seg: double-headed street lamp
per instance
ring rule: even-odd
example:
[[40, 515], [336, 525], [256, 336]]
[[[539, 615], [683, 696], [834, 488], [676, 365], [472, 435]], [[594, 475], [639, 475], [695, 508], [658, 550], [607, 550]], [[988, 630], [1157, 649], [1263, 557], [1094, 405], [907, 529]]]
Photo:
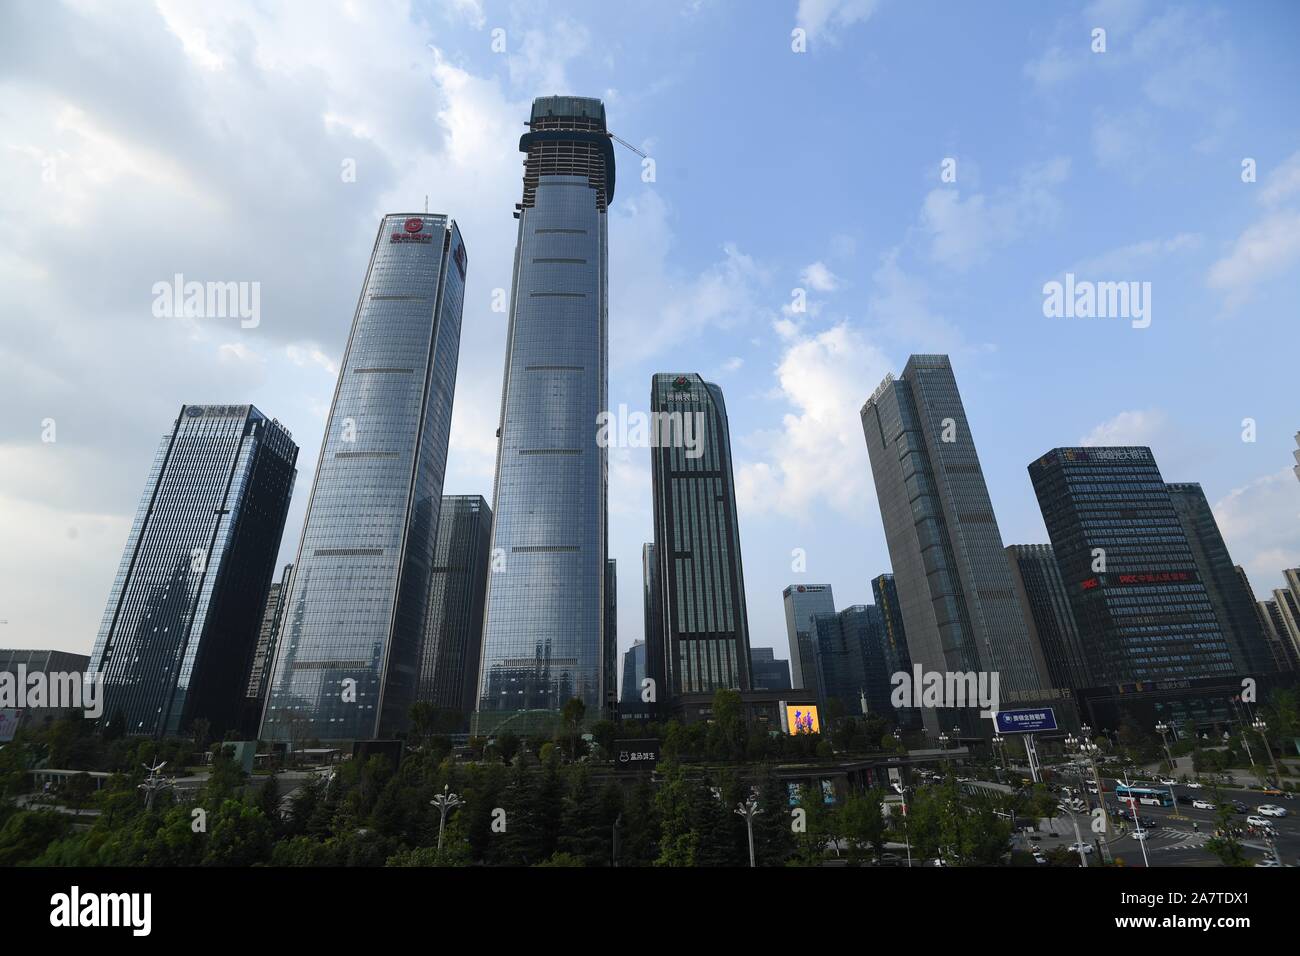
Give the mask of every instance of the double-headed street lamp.
[[450, 810], [460, 805], [462, 801], [458, 795], [449, 792], [449, 785], [445, 785], [442, 793], [437, 795], [431, 800], [431, 804], [439, 808], [440, 817], [437, 851], [440, 853], [443, 847], [444, 832], [447, 815]]
[[1262, 741], [1269, 755], [1273, 767], [1276, 784], [1280, 787], [1281, 783], [1281, 777], [1276, 756], [1273, 752], [1266, 735], [1267, 724], [1262, 717], [1257, 717], [1252, 723], [1252, 728], [1256, 730], [1260, 735]]
[[754, 817], [763, 812], [755, 798], [751, 795], [746, 801], [738, 804], [734, 812], [742, 816], [745, 820], [747, 826], [750, 868], [756, 867], [753, 827]]
[[1104, 786], [1096, 763], [1095, 756], [1100, 748], [1088, 738], [1092, 729], [1088, 724], [1083, 724], [1080, 729], [1082, 734], [1082, 739], [1071, 734], [1066, 737], [1064, 742], [1066, 746], [1077, 747], [1080, 754], [1087, 760], [1093, 776], [1097, 791], [1098, 804], [1102, 814], [1104, 839], [1100, 841], [1105, 855], [1109, 843], [1111, 828], [1108, 811], [1106, 807]]

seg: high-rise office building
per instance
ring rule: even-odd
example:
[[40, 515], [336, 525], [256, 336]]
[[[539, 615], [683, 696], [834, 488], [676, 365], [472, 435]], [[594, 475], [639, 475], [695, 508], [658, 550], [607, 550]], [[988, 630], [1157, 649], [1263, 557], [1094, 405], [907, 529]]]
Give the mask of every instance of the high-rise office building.
[[91, 657], [90, 671], [104, 681], [104, 719], [121, 714], [127, 733], [160, 736], [187, 733], [195, 719], [204, 719], [218, 740], [227, 730], [241, 729], [251, 666], [296, 474], [297, 447], [287, 430], [250, 405], [185, 405], [158, 448], [111, 592]]
[[[912, 355], [899, 378], [886, 377], [860, 412], [912, 662], [931, 672], [997, 672], [1002, 703], [1038, 699], [1047, 685], [1035, 659], [967, 417], [947, 355]], [[923, 709], [926, 730], [933, 735], [959, 721], [965, 733], [989, 733], [990, 721], [979, 719], [979, 709], [969, 705], [951, 713], [932, 707]]]
[[1030, 465], [1029, 472], [1094, 681], [1106, 684], [1213, 677], [1233, 674], [1233, 659], [1170, 494], [1149, 448], [1141, 447], [1055, 448]]
[[751, 648], [751, 664], [753, 689], [780, 690], [792, 690], [789, 661], [776, 658], [773, 648]]
[[890, 677], [883, 654], [884, 638], [883, 617], [879, 608], [873, 605], [855, 605], [833, 614], [814, 614], [810, 620], [818, 672], [819, 702], [824, 708], [833, 700], [838, 701], [846, 717], [859, 715], [865, 698], [868, 713], [893, 721], [897, 718], [890, 699]]
[[466, 252], [455, 222], [441, 214], [386, 215], [380, 224], [338, 376], [288, 595], [260, 737], [293, 743], [300, 740], [350, 741], [392, 737], [406, 729], [416, 697], [441, 501], [459, 349]]
[[1250, 591], [1243, 586], [1218, 527], [1214, 514], [1201, 486], [1197, 483], [1168, 483], [1168, 490], [1193, 555], [1201, 582], [1205, 585], [1221, 628], [1228, 641], [1235, 668], [1239, 674], [1254, 675], [1277, 670], [1267, 640], [1259, 625]]
[[638, 640], [623, 654], [623, 659], [621, 680], [620, 709], [623, 713], [641, 712], [644, 708], [641, 698], [641, 684], [646, 675], [646, 642]]
[[[25, 688], [30, 687], [29, 677], [37, 673], [44, 674], [48, 682], [63, 681], [73, 674], [84, 675], [89, 673], [90, 658], [86, 655], [47, 649], [28, 649], [0, 648], [0, 674], [6, 675], [8, 683], [16, 690], [20, 685]], [[0, 743], [8, 743], [19, 728], [42, 729], [54, 721], [86, 712], [84, 706], [79, 710], [69, 705], [74, 702], [63, 700], [56, 701], [48, 698], [35, 707], [29, 700], [23, 708], [0, 708]], [[82, 705], [87, 703], [83, 684]]]
[[604, 668], [602, 684], [605, 690], [605, 718], [612, 719], [617, 716], [618, 707], [617, 656], [617, 572], [616, 559], [607, 559], [604, 592], [605, 609], [604, 622], [602, 661]]
[[[875, 606], [880, 609], [883, 641], [883, 651], [886, 673], [891, 677], [899, 673], [912, 673], [912, 662], [908, 647], [895, 579], [892, 573], [884, 573], [872, 579], [871, 584]], [[920, 729], [922, 725], [921, 713], [917, 708], [906, 706], [896, 709], [895, 721], [904, 729]]]
[[1269, 615], [1278, 638], [1284, 645], [1290, 658], [1300, 667], [1300, 568], [1285, 569], [1283, 575], [1287, 586], [1272, 591], [1272, 608]]
[[1056, 558], [1049, 544], [1009, 545], [1006, 550], [1022, 611], [1034, 648], [1042, 655], [1045, 671], [1053, 687], [1075, 690], [1093, 685], [1087, 657], [1076, 626], [1068, 594], [1061, 578]]
[[246, 692], [244, 723], [246, 735], [252, 738], [256, 737], [268, 687], [282, 618], [283, 599], [293, 568], [293, 564], [286, 564], [279, 580], [271, 584], [260, 625]]
[[504, 564], [490, 576], [475, 732], [550, 730], [567, 699], [580, 696], [593, 720], [605, 701], [604, 627], [607, 544], [607, 453], [598, 440], [598, 415], [606, 409], [608, 385], [607, 207], [614, 194], [615, 163], [600, 100], [554, 95], [536, 99], [519, 149], [526, 153], [522, 201], [517, 206], [518, 227], [495, 482], [493, 548]]
[[654, 680], [657, 700], [658, 688], [664, 683], [659, 665], [662, 658], [663, 637], [662, 632], [662, 595], [658, 575], [658, 566], [654, 542], [645, 542], [642, 548], [642, 557], [644, 617], [645, 663], [643, 676]]
[[723, 688], [746, 690], [751, 689], [749, 636], [728, 422], [722, 389], [694, 374], [657, 373], [652, 377], [650, 413], [659, 426], [651, 451], [655, 552], [662, 595], [662, 647], [651, 650], [662, 655], [663, 686], [659, 690], [661, 700], [683, 694], [707, 693]]
[[421, 659], [418, 699], [441, 710], [459, 712], [467, 723], [476, 695], [485, 597], [489, 572], [492, 513], [486, 501], [479, 495], [443, 495], [428, 596], [429, 603]]
[[811, 620], [814, 614], [836, 613], [831, 585], [789, 585], [782, 591], [790, 658], [791, 678], [794, 689], [803, 689], [815, 698], [819, 693], [816, 661]]

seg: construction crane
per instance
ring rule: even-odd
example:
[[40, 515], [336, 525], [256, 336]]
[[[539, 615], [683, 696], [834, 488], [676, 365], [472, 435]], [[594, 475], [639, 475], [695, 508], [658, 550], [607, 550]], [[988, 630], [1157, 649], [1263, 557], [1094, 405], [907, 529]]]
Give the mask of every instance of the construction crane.
[[612, 139], [620, 144], [636, 153], [642, 158], [647, 158], [647, 154], [641, 150], [611, 132], [607, 131], [607, 135]]

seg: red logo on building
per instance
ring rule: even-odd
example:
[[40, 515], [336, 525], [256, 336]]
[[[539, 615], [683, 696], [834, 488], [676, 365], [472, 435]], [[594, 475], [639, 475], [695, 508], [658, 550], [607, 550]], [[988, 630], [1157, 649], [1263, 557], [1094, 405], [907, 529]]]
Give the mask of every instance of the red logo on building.
[[418, 218], [408, 218], [405, 222], [404, 227], [407, 233], [418, 233], [422, 231], [424, 224], [422, 220]]

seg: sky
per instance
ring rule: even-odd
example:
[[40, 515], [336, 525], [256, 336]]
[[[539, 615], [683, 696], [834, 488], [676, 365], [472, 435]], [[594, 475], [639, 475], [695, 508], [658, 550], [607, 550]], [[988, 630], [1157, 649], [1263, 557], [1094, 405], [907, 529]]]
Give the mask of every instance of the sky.
[[[789, 583], [831, 583], [839, 606], [870, 602], [869, 580], [890, 567], [858, 412], [877, 384], [915, 352], [950, 354], [1005, 544], [1047, 541], [1026, 467], [1051, 447], [1079, 444], [1149, 444], [1167, 481], [1202, 482], [1231, 551], [1263, 598], [1300, 559], [1300, 485], [1291, 469], [1300, 419], [1296, 306], [1300, 288], [1300, 7], [1290, 3], [935, 3], [888, 0], [662, 0], [656, 3], [463, 0], [198, 4], [11, 0], [0, 6], [0, 646], [90, 651], [154, 451], [183, 403], [253, 404], [291, 429], [302, 453], [279, 563], [294, 559], [332, 391], [380, 216], [428, 209], [457, 219], [470, 259], [445, 493], [491, 495], [507, 322], [496, 291], [509, 288], [523, 160], [516, 146], [535, 95], [570, 94], [603, 98], [611, 130], [654, 161], [617, 146], [618, 188], [609, 212], [610, 406], [645, 410], [653, 372], [698, 372], [724, 389], [730, 420], [752, 645], [788, 654], [780, 592]], [[610, 449], [611, 554], [619, 561], [619, 647], [642, 637], [640, 546], [652, 533], [648, 450]], [[153, 286], [180, 273], [186, 280], [257, 283], [260, 319], [156, 317]], [[1122, 318], [1046, 317], [1044, 284], [1081, 280], [1149, 284], [1149, 326]]]

